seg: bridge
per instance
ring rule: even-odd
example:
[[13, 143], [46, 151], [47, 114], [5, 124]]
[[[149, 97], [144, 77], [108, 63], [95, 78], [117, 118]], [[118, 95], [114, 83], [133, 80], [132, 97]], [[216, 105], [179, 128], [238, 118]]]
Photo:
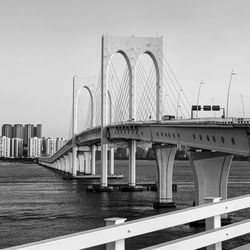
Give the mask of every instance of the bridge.
[[[152, 147], [156, 157], [158, 173], [158, 194], [157, 199], [154, 203], [154, 207], [174, 206], [172, 199], [172, 178], [174, 159], [177, 149], [183, 146], [188, 150], [188, 154], [195, 177], [195, 188], [196, 192], [195, 205], [203, 205], [205, 197], [219, 197], [223, 200], [227, 200], [227, 185], [229, 171], [234, 154], [248, 156], [250, 152], [250, 119], [223, 117], [225, 118], [194, 119], [190, 118], [191, 107], [180, 85], [169, 66], [168, 72], [164, 65], [162, 38], [119, 37], [103, 36], [102, 41], [101, 72], [98, 84], [93, 78], [87, 78], [80, 80], [76, 75], [73, 79], [73, 112], [72, 137], [65, 146], [49, 158], [39, 158], [39, 164], [55, 169], [75, 177], [82, 174], [95, 176], [96, 150], [101, 150], [101, 166], [100, 191], [109, 191], [108, 178], [108, 167], [110, 175], [114, 175], [114, 148], [124, 147], [129, 149], [129, 168], [128, 187], [132, 190], [136, 190], [136, 147], [147, 148]], [[89, 114], [89, 127], [81, 132], [77, 133], [77, 100], [81, 89], [86, 89], [89, 93], [91, 102]], [[126, 68], [122, 80], [118, 80], [112, 61], [113, 56], [118, 53], [125, 58]], [[148, 55], [152, 63], [151, 69], [148, 73], [140, 62], [140, 58], [144, 54]], [[177, 116], [175, 120], [162, 120], [162, 115], [171, 113], [171, 106]], [[172, 98], [172, 103], [166, 101]], [[165, 90], [167, 84], [169, 89]]]

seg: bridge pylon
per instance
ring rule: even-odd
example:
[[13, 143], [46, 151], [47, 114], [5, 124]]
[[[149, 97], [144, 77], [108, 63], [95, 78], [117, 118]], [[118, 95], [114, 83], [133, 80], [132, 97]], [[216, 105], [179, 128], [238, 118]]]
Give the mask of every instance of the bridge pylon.
[[[155, 67], [156, 75], [156, 86], [155, 90], [156, 96], [156, 120], [160, 120], [162, 93], [162, 67], [163, 63], [162, 42], [162, 38], [136, 37], [125, 37], [103, 36], [102, 39], [101, 71], [101, 160], [102, 164], [101, 179], [101, 187], [107, 187], [107, 153], [108, 149], [107, 142], [105, 139], [105, 126], [108, 125], [108, 110], [107, 106], [108, 102], [108, 73], [112, 56], [117, 53], [120, 53], [125, 59], [127, 64], [129, 75], [129, 120], [136, 120], [136, 81], [135, 77], [136, 69], [140, 55], [147, 54], [151, 57]], [[132, 165], [136, 165], [134, 161]], [[135, 157], [132, 158], [135, 161]]]
[[74, 76], [73, 79], [73, 112], [72, 110], [73, 114], [72, 135], [72, 155], [73, 153], [72, 162], [72, 175], [75, 176], [77, 175], [77, 147], [76, 143], [77, 129], [77, 102], [79, 94], [82, 89], [86, 89], [88, 92], [90, 96], [91, 102], [91, 122], [90, 127], [93, 128], [95, 120], [95, 114], [94, 110], [95, 106], [95, 100], [94, 96], [96, 83], [94, 82], [96, 81], [94, 77], [89, 77], [81, 78], [81, 82], [78, 76]]

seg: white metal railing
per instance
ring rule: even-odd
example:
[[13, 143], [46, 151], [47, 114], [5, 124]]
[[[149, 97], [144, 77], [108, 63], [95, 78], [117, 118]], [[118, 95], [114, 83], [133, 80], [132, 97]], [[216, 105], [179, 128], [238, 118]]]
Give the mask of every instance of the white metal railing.
[[64, 236], [24, 245], [8, 248], [5, 250], [52, 250], [64, 250], [68, 249], [72, 250], [83, 249], [104, 244], [107, 244], [107, 249], [117, 249], [121, 250], [125, 249], [124, 241], [128, 238], [168, 228], [184, 224], [203, 219], [206, 219], [207, 231], [162, 244], [153, 246], [145, 249], [193, 249], [212, 245], [212, 249], [221, 249], [221, 241], [227, 240], [250, 232], [250, 220], [246, 220], [242, 222], [236, 223], [223, 227], [221, 227], [220, 222], [221, 215], [227, 213], [243, 209], [250, 207], [250, 195], [243, 196], [222, 201], [218, 201], [220, 198], [209, 198], [211, 202], [216, 202], [173, 212], [153, 216], [128, 222], [124, 222], [126, 219], [118, 218], [107, 219], [107, 226], [104, 227]]

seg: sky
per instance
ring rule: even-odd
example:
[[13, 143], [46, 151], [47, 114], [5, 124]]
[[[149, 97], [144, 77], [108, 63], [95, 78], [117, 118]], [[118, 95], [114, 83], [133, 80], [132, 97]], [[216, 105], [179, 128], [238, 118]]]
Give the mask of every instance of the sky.
[[200, 98], [200, 103], [207, 104], [215, 103], [225, 107], [226, 103], [229, 80], [232, 69], [237, 73], [232, 78], [230, 94], [229, 111], [230, 116], [242, 116], [243, 112], [241, 95], [243, 96], [245, 111], [245, 117], [250, 117], [250, 22], [250, 0], [125, 0], [0, 0], [0, 123], [43, 124], [43, 136], [62, 137], [68, 138], [69, 134], [72, 105], [72, 79], [74, 75], [87, 76], [98, 76], [100, 70], [101, 52], [101, 38], [103, 34], [119, 36], [143, 36], [150, 37], [163, 36], [164, 55], [169, 62], [191, 103], [195, 105], [200, 81], [206, 83], [201, 87]]

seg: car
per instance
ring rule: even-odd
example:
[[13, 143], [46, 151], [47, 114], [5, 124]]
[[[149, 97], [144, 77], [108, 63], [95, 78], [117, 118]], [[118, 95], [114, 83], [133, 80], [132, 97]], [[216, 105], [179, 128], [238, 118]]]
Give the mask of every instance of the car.
[[173, 115], [165, 115], [160, 119], [164, 121], [171, 120], [175, 120], [175, 116]]

